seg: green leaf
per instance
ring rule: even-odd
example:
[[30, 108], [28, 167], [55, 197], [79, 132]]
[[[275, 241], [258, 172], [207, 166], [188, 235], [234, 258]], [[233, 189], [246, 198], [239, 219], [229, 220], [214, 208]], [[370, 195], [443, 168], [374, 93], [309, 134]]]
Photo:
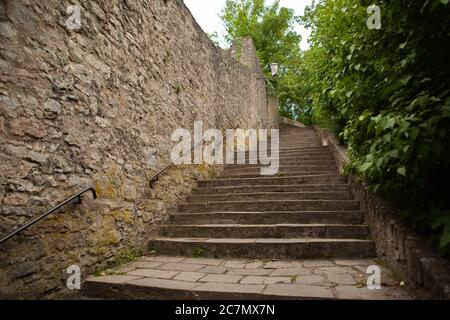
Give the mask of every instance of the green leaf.
[[394, 118], [390, 118], [389, 120], [388, 118], [385, 124], [383, 124], [383, 128], [384, 130], [388, 129], [393, 128], [396, 122]]
[[400, 80], [401, 84], [404, 86], [406, 86], [410, 80], [411, 80], [412, 76], [408, 76]]
[[366, 172], [372, 165], [372, 163], [368, 162], [366, 162], [360, 166], [359, 169], [362, 172]]
[[406, 167], [402, 166], [403, 167], [399, 167], [397, 170], [397, 173], [403, 176], [407, 176], [406, 175], [407, 170]]
[[390, 152], [389, 151], [388, 155], [393, 158], [398, 158], [399, 154], [399, 151], [398, 150], [394, 150]]

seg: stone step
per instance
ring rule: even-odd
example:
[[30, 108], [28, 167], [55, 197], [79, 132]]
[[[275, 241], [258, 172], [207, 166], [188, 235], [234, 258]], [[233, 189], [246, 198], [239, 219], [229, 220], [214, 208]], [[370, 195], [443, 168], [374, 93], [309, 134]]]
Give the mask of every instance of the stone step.
[[[332, 173], [333, 172], [335, 173], [337, 169], [335, 166], [311, 166], [293, 165], [288, 166], [283, 166], [279, 168], [279, 173], [303, 172], [309, 173], [310, 172]], [[237, 168], [234, 168], [231, 166], [224, 171], [221, 176], [222, 177], [230, 176], [235, 174], [244, 173], [260, 174], [261, 170], [264, 166], [254, 165], [256, 166], [249, 166]]]
[[[278, 159], [280, 163], [290, 162], [301, 163], [304, 161], [308, 161], [314, 163], [322, 161], [330, 161], [334, 162], [334, 160], [331, 154], [325, 155], [303, 155], [299, 154], [301, 155], [281, 155], [277, 157], [272, 157], [268, 159]], [[237, 164], [257, 164], [261, 163], [260, 161], [261, 157], [254, 157], [248, 158], [243, 159], [244, 163], [239, 163], [237, 158], [234, 159], [234, 163], [229, 163], [230, 165]]]
[[157, 238], [149, 241], [148, 249], [158, 254], [167, 255], [177, 255], [189, 257], [196, 256], [220, 258], [272, 259], [309, 259], [346, 258], [362, 258], [375, 257], [375, 250], [373, 241], [369, 240], [349, 239], [287, 239], [265, 238], [250, 238], [246, 239], [234, 238]]
[[240, 186], [263, 185], [294, 185], [317, 184], [334, 184], [347, 183], [346, 179], [342, 177], [337, 174], [332, 174], [330, 175], [302, 176], [294, 177], [269, 177], [247, 178], [218, 179], [212, 180], [201, 180], [197, 183], [199, 187], [209, 187], [232, 186]]
[[279, 148], [288, 149], [300, 149], [311, 148], [309, 149], [316, 148], [321, 148], [322, 146], [322, 144], [317, 142], [312, 142], [294, 143], [286, 143], [280, 142], [279, 144]]
[[[336, 166], [335, 162], [331, 159], [327, 160], [304, 160], [300, 161], [297, 159], [292, 160], [287, 160], [283, 159], [279, 164], [280, 168], [286, 167], [299, 166], [309, 167], [316, 166], [327, 166], [332, 167]], [[261, 163], [253, 164], [248, 163], [248, 159], [246, 164], [228, 164], [224, 167], [228, 170], [229, 169], [238, 169], [254, 167], [258, 167], [258, 168], [262, 167]]]
[[[83, 284], [81, 294], [86, 298], [161, 300], [261, 300], [292, 299], [361, 299], [370, 300], [374, 299], [395, 300], [412, 298], [406, 291], [395, 285], [383, 285], [380, 290], [370, 290], [365, 286], [356, 287], [358, 283], [365, 282], [368, 276], [366, 272], [369, 266], [378, 264], [373, 259], [285, 260], [270, 261], [247, 259], [216, 259], [164, 256], [142, 256], [135, 261], [105, 271], [103, 276], [89, 276]], [[392, 284], [396, 283], [391, 271], [382, 267], [382, 283]]]
[[267, 192], [331, 192], [335, 192], [350, 191], [350, 186], [347, 184], [329, 184], [315, 185], [312, 184], [308, 185], [267, 185], [237, 186], [202, 188], [197, 188], [194, 195], [206, 195], [219, 194], [242, 193]]
[[[329, 152], [320, 150], [316, 151], [303, 151], [299, 149], [300, 150], [279, 151], [278, 153], [278, 157], [281, 158], [297, 157], [298, 158], [321, 157], [331, 157], [332, 159], [332, 154]], [[250, 153], [246, 152], [239, 154], [245, 159], [249, 159], [249, 155], [250, 155], [250, 159], [259, 159], [261, 158], [259, 152], [254, 153]], [[238, 157], [239, 153], [235, 153], [234, 158], [235, 162], [237, 162]], [[272, 152], [268, 149], [267, 154], [270, 158], [272, 156]]]
[[288, 224], [350, 224], [354, 225], [363, 224], [364, 219], [362, 211], [262, 211], [239, 211], [230, 212], [216, 212], [194, 213], [176, 213], [170, 215], [170, 223], [175, 224], [264, 224], [277, 224], [281, 223]]
[[248, 211], [284, 211], [288, 210], [297, 211], [357, 211], [360, 209], [359, 202], [355, 200], [267, 200], [251, 201], [221, 201], [205, 203], [192, 203], [182, 204], [178, 206], [179, 213], [194, 212], [203, 212], [218, 211], [222, 212], [243, 210]]
[[[269, 156], [267, 159], [272, 161], [276, 159], [281, 163], [288, 161], [292, 162], [293, 160], [297, 164], [302, 164], [302, 161], [310, 161], [308, 162], [315, 161], [313, 162], [320, 161], [334, 161], [331, 155], [312, 156], [304, 155], [288, 155], [284, 156], [282, 155], [280, 156]], [[261, 162], [265, 158], [255, 157], [257, 158], [251, 157], [253, 158], [249, 158], [239, 159], [235, 158], [233, 162], [227, 164], [233, 165], [244, 164], [248, 164], [252, 165], [259, 164], [263, 166], [267, 165]]]
[[369, 234], [368, 226], [362, 225], [340, 225], [318, 224], [295, 224], [255, 225], [233, 224], [210, 224], [208, 225], [168, 225], [161, 227], [160, 234], [165, 237], [174, 238], [305, 238], [354, 239], [367, 239]]
[[352, 195], [350, 191], [345, 191], [337, 192], [333, 192], [270, 192], [248, 193], [235, 193], [215, 195], [199, 195], [195, 194], [187, 198], [187, 203], [207, 203], [221, 201], [229, 201], [227, 200], [237, 201], [270, 200], [352, 200]]
[[316, 136], [304, 135], [288, 135], [284, 136], [280, 136], [279, 143], [282, 144], [298, 144], [313, 143], [320, 144], [320, 140]]
[[[315, 176], [323, 174], [336, 174], [336, 169], [330, 169], [328, 170], [311, 170], [291, 171], [285, 172], [287, 171], [279, 171], [271, 176], [284, 177], [308, 176], [312, 175]], [[228, 171], [219, 176], [221, 178], [225, 178], [229, 179], [234, 178], [251, 178], [264, 177], [261, 170], [254, 172], [246, 172], [242, 170], [238, 171], [234, 171], [228, 172]]]
[[[291, 137], [281, 137], [279, 140], [279, 145], [299, 145], [310, 144], [314, 144], [318, 146], [323, 146], [320, 140], [316, 138], [305, 137], [301, 138]], [[270, 145], [272, 141], [268, 140], [268, 145]]]
[[[300, 152], [321, 152], [330, 153], [329, 149], [330, 148], [321, 146], [315, 147], [304, 147], [300, 146], [286, 147], [285, 146], [280, 144], [278, 149], [279, 153]], [[270, 144], [268, 147], [268, 151], [270, 154], [271, 150]], [[248, 150], [243, 153], [247, 154], [251, 152]], [[257, 149], [256, 153], [258, 154], [259, 151]], [[238, 152], [237, 151], [233, 154], [237, 154]]]

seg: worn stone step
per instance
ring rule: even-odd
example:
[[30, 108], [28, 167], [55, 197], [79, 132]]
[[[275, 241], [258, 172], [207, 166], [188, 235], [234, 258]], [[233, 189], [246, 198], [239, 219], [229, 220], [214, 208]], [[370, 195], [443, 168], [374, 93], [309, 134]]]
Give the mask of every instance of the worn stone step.
[[362, 258], [375, 257], [375, 250], [373, 241], [369, 240], [349, 239], [287, 239], [265, 238], [251, 238], [247, 239], [233, 238], [157, 238], [149, 241], [148, 248], [158, 254], [169, 255], [213, 257], [216, 258], [236, 258], [259, 259], [314, 259], [337, 258]]
[[350, 191], [350, 186], [347, 184], [321, 184], [315, 185], [311, 184], [309, 185], [270, 185], [234, 186], [221, 187], [201, 188], [197, 188], [195, 192], [196, 195], [227, 194], [234, 193], [242, 193], [265, 192], [327, 192], [336, 191], [334, 192]]
[[192, 203], [182, 204], [177, 207], [180, 213], [193, 212], [198, 212], [219, 211], [223, 212], [244, 210], [251, 211], [284, 211], [288, 210], [299, 211], [357, 211], [360, 209], [359, 202], [355, 200], [262, 200], [252, 201], [249, 200], [245, 201], [221, 201], [205, 203]]
[[319, 224], [286, 224], [264, 225], [226, 224], [209, 224], [207, 225], [168, 225], [161, 227], [160, 234], [165, 237], [174, 238], [310, 238], [349, 239], [367, 239], [369, 232], [368, 227], [363, 225], [341, 225]]
[[334, 184], [347, 183], [345, 178], [336, 174], [327, 175], [323, 175], [309, 176], [287, 177], [269, 177], [247, 178], [235, 178], [225, 179], [205, 180], [201, 180], [197, 183], [199, 187], [232, 186], [240, 186], [247, 185], [245, 186], [258, 185], [293, 185], [316, 184]]
[[263, 224], [276, 224], [280, 223], [301, 224], [363, 224], [364, 217], [362, 211], [237, 211], [233, 212], [216, 212], [194, 213], [176, 213], [170, 215], [170, 223], [175, 224]]
[[195, 194], [187, 198], [187, 203], [206, 203], [231, 200], [234, 201], [242, 201], [265, 200], [269, 201], [272, 200], [352, 200], [352, 195], [350, 191], [343, 191], [339, 192], [333, 191], [335, 192], [270, 192], [248, 193], [235, 193], [215, 195], [199, 195]]

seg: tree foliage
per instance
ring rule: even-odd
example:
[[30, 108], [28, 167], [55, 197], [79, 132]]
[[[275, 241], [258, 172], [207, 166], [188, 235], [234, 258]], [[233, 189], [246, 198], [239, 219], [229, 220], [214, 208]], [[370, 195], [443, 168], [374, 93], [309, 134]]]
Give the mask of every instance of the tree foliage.
[[[221, 16], [227, 31], [226, 41], [230, 44], [244, 37], [252, 37], [262, 68], [270, 87], [280, 100], [281, 112], [287, 116], [294, 118], [306, 114], [302, 110], [312, 110], [311, 105], [305, 98], [303, 91], [305, 87], [302, 82], [302, 53], [300, 49], [301, 36], [295, 32], [294, 27], [299, 22], [292, 9], [280, 7], [279, 0], [268, 6], [264, 0], [227, 0]], [[279, 73], [277, 77], [271, 77], [270, 63], [279, 63]]]
[[[450, 203], [448, 188], [450, 177], [450, 17], [450, 5], [448, 0], [386, 0], [382, 1], [322, 0], [317, 5], [308, 8], [302, 20], [305, 25], [312, 28], [312, 49], [305, 55], [302, 66], [308, 70], [305, 74], [315, 114], [315, 121], [334, 130], [348, 146], [352, 164], [349, 169], [370, 184], [373, 190], [401, 201], [409, 218], [414, 220], [418, 228], [433, 235], [433, 240], [444, 250], [450, 253]], [[382, 27], [378, 30], [368, 28], [366, 23], [369, 16], [367, 6], [376, 3], [382, 10]]]

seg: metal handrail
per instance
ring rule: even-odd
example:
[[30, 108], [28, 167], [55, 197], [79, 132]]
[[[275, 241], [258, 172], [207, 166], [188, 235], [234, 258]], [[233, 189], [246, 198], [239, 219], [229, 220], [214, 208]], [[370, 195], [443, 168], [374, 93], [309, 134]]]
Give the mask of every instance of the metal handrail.
[[184, 155], [188, 152], [190, 152], [199, 145], [203, 143], [204, 141], [204, 139], [202, 139], [202, 140], [192, 146], [191, 147], [189, 150], [185, 150], [182, 155], [168, 164], [158, 171], [149, 181], [150, 187], [152, 189], [154, 188], [153, 183], [159, 180], [159, 175], [162, 173], [175, 163], [175, 162], [184, 157]]
[[[159, 180], [159, 175], [165, 171], [177, 161], [182, 158], [184, 157], [187, 152], [190, 152], [199, 145], [203, 143], [205, 140], [204, 138], [196, 144], [193, 145], [189, 150], [185, 150], [182, 155], [165, 166], [161, 169], [155, 174], [152, 177], [149, 182], [150, 188], [153, 189], [154, 187], [154, 183]], [[224, 137], [226, 138], [231, 133], [229, 133]], [[223, 134], [222, 137], [222, 143], [224, 139], [224, 138]]]
[[97, 199], [97, 195], [95, 189], [91, 187], [89, 187], [79, 192], [45, 213], [29, 222], [18, 229], [12, 232], [1, 239], [0, 240], [0, 244], [1, 244], [26, 229], [43, 219], [70, 202], [78, 198], [79, 203], [81, 203], [83, 194], [89, 191], [91, 191], [94, 199]]

